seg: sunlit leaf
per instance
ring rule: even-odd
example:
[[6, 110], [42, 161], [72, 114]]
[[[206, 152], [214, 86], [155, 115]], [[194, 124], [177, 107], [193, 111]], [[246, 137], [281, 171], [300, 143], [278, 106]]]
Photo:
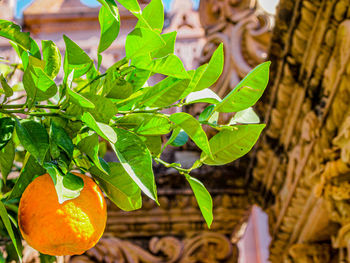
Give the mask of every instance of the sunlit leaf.
[[150, 153], [146, 146], [138, 136], [126, 130], [115, 128], [118, 138], [115, 144], [111, 144], [112, 148], [115, 152], [120, 162], [125, 170], [134, 181], [141, 189], [146, 195], [157, 202], [157, 194], [154, 175], [153, 175], [151, 154]]
[[234, 89], [223, 99], [221, 103], [217, 104], [215, 110], [219, 112], [237, 112], [248, 108], [254, 105], [262, 95], [268, 83], [269, 79], [269, 69], [271, 62], [268, 61], [261, 64], [254, 68]]
[[186, 178], [190, 185], [193, 191], [200, 209], [203, 216], [208, 226], [209, 229], [211, 225], [213, 220], [213, 202], [211, 197], [210, 194], [205, 187], [202, 182], [201, 182], [197, 179], [188, 175], [187, 174]]
[[212, 150], [213, 158], [210, 158], [207, 154], [203, 152], [201, 156], [201, 160], [208, 165], [223, 165], [231, 162], [241, 157], [250, 151], [255, 144], [266, 124], [252, 124], [250, 125], [238, 125], [231, 128], [233, 129], [225, 129], [220, 132], [210, 139], [209, 143]]

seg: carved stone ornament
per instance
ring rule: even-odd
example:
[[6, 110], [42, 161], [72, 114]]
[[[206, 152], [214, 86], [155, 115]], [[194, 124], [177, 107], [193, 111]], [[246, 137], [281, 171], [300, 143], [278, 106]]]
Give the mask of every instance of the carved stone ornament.
[[214, 51], [220, 43], [224, 43], [225, 53], [225, 63], [223, 72], [214, 89], [221, 97], [226, 94], [235, 87], [238, 82], [253, 68], [267, 59], [267, 51], [270, 43], [273, 20], [272, 16], [259, 9], [257, 2], [254, 0], [201, 0], [199, 9], [201, 22], [206, 31], [207, 41], [203, 49], [201, 62], [204, 63], [208, 61]]
[[183, 240], [171, 236], [159, 238], [154, 237], [150, 240], [148, 250], [133, 242], [127, 241], [112, 237], [103, 238], [95, 247], [88, 251], [83, 255], [73, 257], [67, 260], [72, 263], [105, 262], [132, 263], [193, 263], [197, 262], [210, 263], [237, 263], [238, 251], [236, 246], [231, 244], [230, 240], [222, 234], [210, 232], [204, 232]]

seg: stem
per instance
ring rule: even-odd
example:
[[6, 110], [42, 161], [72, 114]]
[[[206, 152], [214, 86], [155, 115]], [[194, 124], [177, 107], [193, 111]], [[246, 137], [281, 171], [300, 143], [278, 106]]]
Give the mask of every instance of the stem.
[[180, 167], [173, 163], [173, 164], [167, 162], [157, 157], [154, 157], [153, 155], [153, 159], [168, 168], [173, 168], [180, 172], [178, 173], [185, 174], [190, 174], [188, 173], [192, 170], [190, 169], [185, 169]]
[[97, 80], [107, 75], [107, 73], [105, 73], [97, 76], [81, 88], [78, 90], [77, 89], [77, 93], [79, 93], [86, 89], [87, 87]]
[[26, 95], [22, 95], [18, 97], [7, 101], [8, 103], [16, 101], [26, 97]]
[[139, 110], [123, 111], [118, 111], [119, 114], [123, 114], [138, 113], [155, 113], [162, 110], [175, 107], [181, 107], [186, 105], [188, 104], [179, 103], [178, 104], [168, 105], [170, 106], [161, 107], [149, 110]]
[[[22, 109], [26, 108], [26, 104], [22, 104], [10, 105], [6, 104], [8, 105], [0, 105], [0, 109]], [[34, 108], [45, 109], [58, 109], [61, 108], [57, 105], [34, 105]]]

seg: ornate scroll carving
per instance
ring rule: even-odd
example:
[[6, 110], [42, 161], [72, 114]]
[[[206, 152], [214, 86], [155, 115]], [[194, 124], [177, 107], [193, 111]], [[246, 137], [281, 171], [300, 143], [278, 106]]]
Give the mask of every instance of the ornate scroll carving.
[[330, 262], [330, 249], [331, 249], [330, 245], [326, 244], [295, 244], [289, 249], [287, 259], [283, 262], [288, 263], [326, 263]]
[[174, 237], [152, 238], [147, 249], [143, 248], [135, 242], [121, 240], [113, 237], [103, 239], [92, 249], [86, 252], [84, 255], [73, 257], [68, 261], [72, 263], [105, 262], [136, 263], [189, 263], [193, 262], [204, 263], [233, 263], [237, 262], [238, 256], [238, 251], [236, 246], [230, 243], [229, 239], [225, 236], [221, 234], [209, 232], [204, 232], [182, 241]]
[[262, 62], [267, 58], [267, 51], [271, 37], [272, 21], [272, 17], [257, 8], [257, 4], [255, 0], [202, 0], [199, 7], [201, 22], [207, 33], [207, 42], [203, 49], [202, 63], [207, 62], [215, 49], [223, 41], [225, 49], [225, 64], [222, 77], [219, 79], [214, 89], [218, 94], [222, 96], [231, 90], [253, 67]]

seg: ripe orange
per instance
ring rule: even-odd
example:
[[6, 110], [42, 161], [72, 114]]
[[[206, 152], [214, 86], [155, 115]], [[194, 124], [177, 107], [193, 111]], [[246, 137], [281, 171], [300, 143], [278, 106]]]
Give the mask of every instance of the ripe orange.
[[103, 234], [106, 223], [106, 203], [101, 191], [92, 179], [82, 174], [76, 174], [84, 180], [84, 187], [78, 198], [66, 201], [62, 204], [59, 204], [55, 188], [51, 177], [47, 174], [36, 178], [25, 190], [20, 201], [18, 215], [19, 227], [22, 234], [27, 243], [35, 249], [45, 254], [52, 255], [72, 255], [81, 254], [95, 245]]

